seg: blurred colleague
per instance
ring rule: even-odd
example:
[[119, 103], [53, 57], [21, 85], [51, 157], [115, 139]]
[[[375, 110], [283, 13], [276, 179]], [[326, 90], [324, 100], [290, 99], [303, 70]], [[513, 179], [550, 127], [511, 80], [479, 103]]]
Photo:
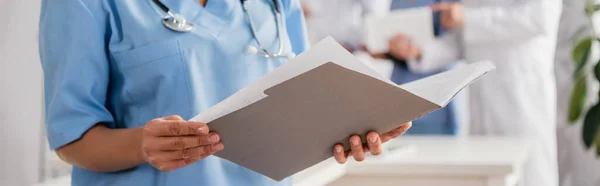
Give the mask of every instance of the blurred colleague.
[[[495, 0], [464, 0], [460, 3], [440, 3], [432, 6], [433, 10], [441, 13], [441, 26], [453, 32], [443, 36], [435, 42], [422, 46], [420, 57], [409, 62], [410, 68], [416, 71], [425, 71], [442, 67], [461, 58], [469, 62], [484, 60], [492, 60], [497, 66], [496, 70], [471, 86], [470, 90], [471, 126], [471, 133], [477, 135], [491, 135], [525, 137], [532, 139], [532, 144], [529, 159], [524, 169], [523, 186], [558, 186], [557, 170], [555, 120], [556, 114], [556, 99], [553, 63], [558, 25], [561, 9], [561, 0], [521, 0], [517, 1]], [[407, 43], [399, 39], [398, 43]]]
[[[570, 125], [568, 121], [569, 106], [571, 91], [573, 88], [573, 73], [575, 69], [575, 64], [572, 59], [571, 54], [573, 50], [575, 41], [579, 40], [591, 33], [590, 22], [585, 13], [585, 7], [586, 1], [563, 0], [563, 10], [560, 23], [555, 60], [555, 65], [557, 100], [557, 137], [560, 186], [600, 186], [600, 162], [593, 153], [591, 153], [584, 147], [581, 136], [582, 125], [581, 119], [578, 124]], [[596, 86], [592, 88], [588, 88], [588, 105], [592, 104], [593, 98], [598, 87]], [[591, 52], [590, 61], [597, 61], [599, 56], [597, 52]], [[586, 32], [579, 32], [584, 28]], [[596, 47], [593, 51], [597, 51]]]
[[[405, 60], [413, 60], [417, 58], [421, 55], [421, 51], [419, 47], [415, 45], [411, 41], [399, 32], [398, 35], [390, 40], [389, 50], [386, 56], [394, 62], [394, 66], [391, 79], [394, 83], [402, 84], [417, 80], [425, 77], [439, 73], [451, 68], [452, 64], [448, 63], [448, 65], [426, 71], [416, 72], [408, 68]], [[414, 134], [457, 135], [460, 112], [458, 104], [465, 103], [458, 97], [445, 107], [431, 113], [426, 116], [414, 121], [411, 130], [406, 134]], [[421, 7], [425, 7], [437, 2], [441, 2], [444, 0], [415, 0], [411, 1], [401, 0], [392, 0], [390, 8], [394, 10]], [[441, 36], [447, 31], [440, 26], [439, 13], [435, 13], [433, 22], [435, 36]]]
[[350, 51], [354, 51], [359, 49], [362, 42], [363, 34], [362, 29], [364, 15], [377, 14], [384, 14], [388, 12], [389, 8], [389, 0], [301, 0], [304, 10], [307, 15], [307, 30], [310, 42], [315, 43], [328, 36], [332, 36], [337, 41]]
[[[427, 6], [438, 0], [417, 0], [413, 1], [397, 0], [390, 1], [388, 0], [332, 0], [328, 1], [318, 0], [302, 0], [302, 2], [307, 19], [307, 26], [310, 40], [314, 43], [330, 35], [343, 45], [347, 49], [352, 52], [356, 52], [364, 49], [363, 45], [363, 18], [367, 15], [373, 15], [380, 16], [388, 13], [390, 9], [390, 2], [393, 9]], [[457, 133], [457, 122], [458, 124], [456, 101], [452, 101], [447, 107], [440, 109], [414, 121], [411, 130], [406, 134], [431, 134], [454, 135]], [[376, 54], [372, 57], [381, 58], [388, 58], [394, 61], [394, 65], [391, 80], [398, 84], [404, 84], [440, 72], [447, 68], [439, 68], [425, 73], [421, 72], [416, 73], [409, 70], [404, 61], [406, 56], [401, 53], [410, 51], [397, 51], [389, 55], [381, 54]], [[407, 48], [393, 47], [396, 49], [404, 50]]]

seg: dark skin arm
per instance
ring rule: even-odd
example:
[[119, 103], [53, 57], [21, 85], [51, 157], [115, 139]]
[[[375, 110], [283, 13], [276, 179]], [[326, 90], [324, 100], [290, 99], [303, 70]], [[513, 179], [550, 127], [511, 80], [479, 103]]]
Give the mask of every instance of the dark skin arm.
[[158, 118], [148, 122], [144, 127], [140, 127], [127, 129], [111, 129], [101, 125], [96, 126], [92, 128], [78, 140], [72, 143], [59, 148], [56, 152], [61, 159], [75, 166], [89, 170], [99, 172], [115, 172], [128, 169], [136, 166], [140, 164], [148, 162], [156, 168], [162, 171], [171, 171], [189, 165], [225, 148], [216, 133], [209, 133], [209, 128], [204, 123], [184, 121], [180, 116], [169, 116], [162, 118]]
[[98, 172], [113, 172], [134, 167], [145, 162], [143, 157], [139, 148], [142, 140], [142, 132], [143, 128], [117, 129], [110, 129], [102, 125], [97, 125], [89, 130], [82, 138], [72, 143], [62, 147], [56, 150], [57, 155], [63, 160], [75, 166]]

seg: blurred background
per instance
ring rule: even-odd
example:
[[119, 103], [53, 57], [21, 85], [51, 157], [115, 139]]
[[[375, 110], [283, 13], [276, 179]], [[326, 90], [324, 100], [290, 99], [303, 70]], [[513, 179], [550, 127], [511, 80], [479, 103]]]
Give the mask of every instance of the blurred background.
[[[597, 37], [600, 19], [596, 13], [600, 8], [600, 1], [576, 0], [485, 0], [457, 1], [421, 0], [300, 0], [305, 13], [310, 41], [314, 43], [328, 36], [332, 36], [353, 54], [395, 83], [403, 84], [479, 60], [493, 60], [498, 67], [497, 72], [482, 80], [486, 83], [475, 84], [469, 90], [465, 90], [449, 105], [414, 122], [408, 137], [435, 137], [417, 139], [465, 139], [471, 136], [492, 136], [500, 139], [518, 137], [543, 136], [532, 140], [534, 145], [527, 157], [540, 157], [545, 160], [536, 163], [544, 165], [535, 169], [523, 168], [523, 172], [537, 170], [546, 174], [518, 176], [533, 179], [554, 179], [551, 172], [556, 172], [556, 179], [561, 186], [600, 186], [600, 108], [597, 109], [600, 50]], [[39, 59], [37, 34], [41, 1], [1, 0], [0, 5], [0, 15], [4, 18], [0, 28], [0, 147], [0, 186], [26, 186], [51, 182], [58, 179], [68, 180], [71, 167], [64, 163], [49, 150], [45, 135], [44, 125], [42, 72]], [[432, 11], [431, 23], [435, 41], [421, 42], [407, 33], [399, 32], [389, 39], [388, 51], [376, 52], [369, 50], [367, 38], [374, 37], [366, 27], [370, 20], [385, 19], [394, 13], [416, 8], [427, 8], [440, 3], [439, 11]], [[493, 143], [487, 144], [476, 150], [484, 152], [494, 148]], [[461, 147], [467, 142], [459, 140], [451, 144]], [[387, 29], [386, 25], [379, 25], [378, 29]], [[554, 161], [556, 166], [542, 162]], [[522, 167], [532, 166], [525, 162]], [[425, 143], [417, 140], [414, 144]], [[469, 159], [468, 154], [461, 159]]]

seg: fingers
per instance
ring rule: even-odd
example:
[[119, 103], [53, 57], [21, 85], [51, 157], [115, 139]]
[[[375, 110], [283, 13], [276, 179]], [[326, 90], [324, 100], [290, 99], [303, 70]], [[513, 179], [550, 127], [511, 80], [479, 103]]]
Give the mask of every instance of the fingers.
[[196, 135], [204, 135], [208, 134], [209, 129], [207, 125], [203, 123], [199, 122], [194, 122], [182, 120], [164, 120], [158, 119], [150, 122], [144, 127], [145, 132], [153, 136], [173, 136]]
[[188, 165], [224, 149], [223, 145], [220, 141], [219, 135], [215, 133], [209, 133], [209, 129], [206, 124], [199, 122], [184, 121], [180, 116], [175, 115], [150, 120], [143, 128], [143, 135], [142, 150], [147, 161], [153, 166], [162, 171], [171, 171]]
[[380, 134], [381, 142], [383, 143], [395, 138], [402, 135], [412, 126], [412, 122], [411, 122], [404, 124], [398, 128], [392, 130], [381, 135]]
[[342, 144], [336, 144], [333, 149], [334, 158], [338, 163], [343, 164], [347, 162], [348, 156], [353, 156], [356, 161], [359, 162], [365, 160], [365, 152], [369, 152], [374, 155], [378, 155], [382, 153], [383, 149], [382, 144], [383, 143], [402, 135], [412, 126], [412, 122], [406, 123], [399, 127], [381, 135], [374, 131], [367, 133], [366, 138], [367, 144], [363, 145], [361, 138], [357, 135], [354, 135], [349, 138], [350, 148], [350, 152], [345, 152]]
[[351, 136], [349, 140], [350, 141], [351, 153], [354, 158], [357, 162], [360, 162], [364, 160], [365, 158], [365, 151], [364, 151], [361, 139], [358, 135], [353, 135], [355, 136]]
[[167, 151], [158, 151], [154, 154], [150, 154], [148, 161], [153, 164], [160, 164], [161, 162], [177, 160], [184, 159], [201, 157], [213, 154], [220, 151], [224, 149], [224, 145], [219, 142], [219, 143], [192, 148], [185, 149], [181, 150]]
[[215, 133], [211, 133], [208, 135], [188, 136], [166, 137], [161, 137], [151, 138], [147, 139], [149, 144], [153, 144], [152, 147], [155, 148], [150, 150], [181, 150], [185, 149], [214, 144], [220, 141], [219, 135]]
[[340, 144], [336, 144], [334, 147], [334, 157], [336, 161], [340, 164], [342, 164], [346, 163], [347, 159], [347, 155], [345, 153], [343, 146]]
[[161, 162], [157, 164], [155, 164], [155, 167], [159, 170], [164, 172], [168, 172], [184, 167], [200, 160], [204, 158], [209, 155], [204, 156], [204, 155], [200, 157], [194, 157], [190, 158], [182, 159], [171, 161]]
[[453, 3], [447, 2], [440, 2], [442, 3], [437, 3], [430, 6], [430, 7], [434, 12], [445, 11], [450, 10], [452, 7]]
[[377, 155], [381, 154], [382, 150], [382, 147], [380, 138], [378, 133], [373, 131], [374, 132], [371, 132], [367, 133], [366, 138], [367, 138], [368, 148], [372, 155]]
[[157, 118], [160, 120], [184, 120], [181, 116], [177, 115], [171, 115], [169, 116], [163, 117], [161, 118]]

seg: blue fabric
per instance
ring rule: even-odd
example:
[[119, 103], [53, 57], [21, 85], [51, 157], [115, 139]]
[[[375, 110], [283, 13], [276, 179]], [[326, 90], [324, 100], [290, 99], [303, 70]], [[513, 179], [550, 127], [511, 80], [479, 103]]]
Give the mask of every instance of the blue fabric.
[[[149, 0], [77, 0], [59, 1], [43, 0], [40, 21], [40, 52], [44, 75], [47, 133], [51, 148], [55, 149], [77, 140], [91, 127], [100, 123], [112, 128], [130, 128], [142, 126], [150, 119], [176, 114], [188, 119], [224, 99], [251, 82], [255, 81], [283, 63], [287, 59], [268, 59], [255, 55], [245, 54], [249, 45], [258, 46], [251, 35], [249, 26], [239, 0], [212, 0], [204, 8], [194, 0], [160, 0], [175, 12], [183, 15], [196, 27], [191, 33], [179, 33], [166, 29], [160, 21], [165, 14]], [[290, 179], [277, 182], [227, 161], [212, 156], [191, 165], [168, 173], [158, 171], [146, 163], [129, 170], [113, 173], [99, 173], [73, 167], [72, 184], [78, 186], [119, 185], [135, 186], [236, 185], [291, 185]], [[286, 25], [283, 30], [284, 51], [300, 53], [308, 47], [303, 16], [298, 0], [279, 0]], [[270, 51], [276, 51], [278, 44], [274, 14], [271, 9], [271, 0], [248, 1], [249, 12], [256, 24], [257, 36]]]
[[[413, 122], [413, 127], [406, 134], [410, 134], [453, 135], [458, 133], [458, 122], [456, 101], [451, 101], [446, 107], [442, 108], [414, 121]], [[438, 71], [427, 73], [417, 73], [410, 71], [404, 61], [396, 60], [391, 80], [398, 84], [404, 84], [416, 80], [444, 71], [445, 69], [441, 69]], [[410, 8], [427, 6], [439, 2], [453, 2], [457, 0], [394, 0], [391, 2], [391, 10]], [[441, 27], [439, 20], [440, 20], [439, 13], [434, 13], [434, 17], [433, 21], [435, 36], [443, 35], [446, 31]]]
[[[437, 110], [428, 114], [414, 121], [412, 126], [410, 130], [408, 130], [406, 134], [411, 135], [420, 135], [424, 134], [431, 135], [456, 135], [458, 131], [458, 122], [456, 102], [452, 101], [445, 107]], [[393, 71], [391, 80], [397, 84], [402, 84], [417, 80], [443, 71], [443, 70], [427, 73], [415, 73], [410, 71], [408, 67], [404, 64], [400, 63], [396, 63]]]

